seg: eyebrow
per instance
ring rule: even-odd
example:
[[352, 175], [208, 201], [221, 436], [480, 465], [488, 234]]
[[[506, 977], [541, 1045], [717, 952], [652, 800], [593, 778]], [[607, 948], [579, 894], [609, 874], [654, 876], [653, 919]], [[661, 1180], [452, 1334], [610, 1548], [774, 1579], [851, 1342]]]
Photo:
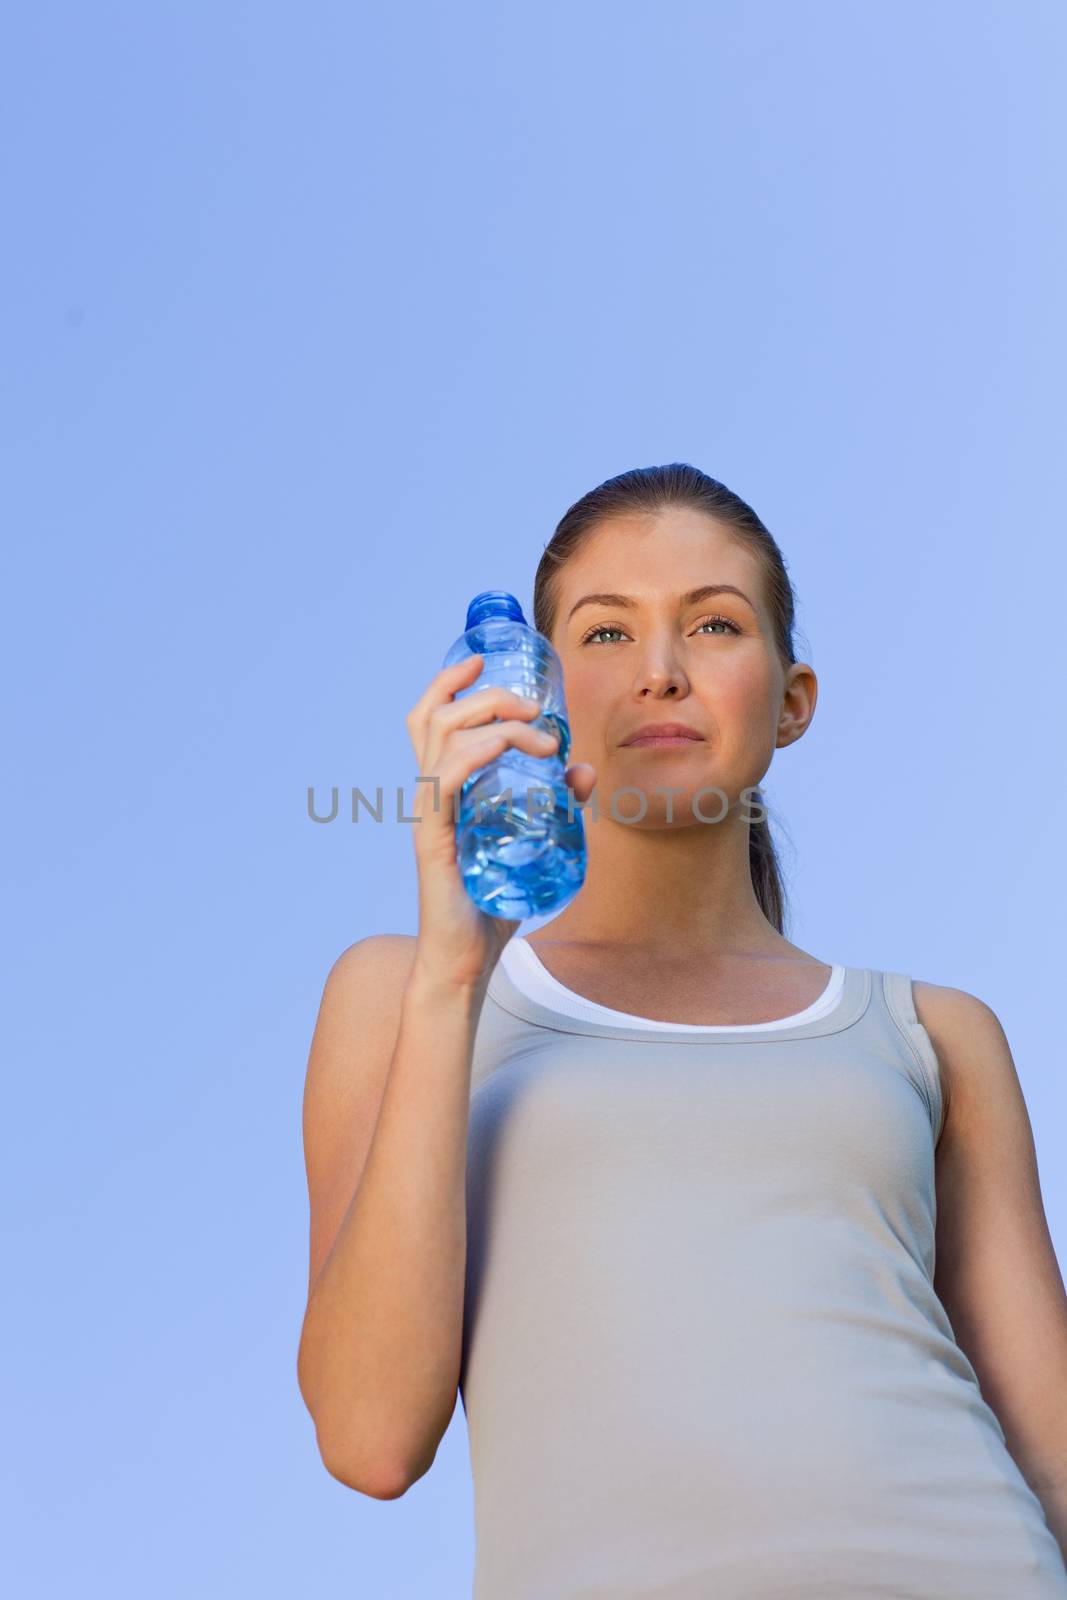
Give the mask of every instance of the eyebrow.
[[[746, 602], [755, 613], [755, 605], [744, 592], [732, 584], [712, 584], [702, 586], [690, 591], [679, 598], [680, 607], [687, 607], [707, 597], [727, 593], [736, 595]], [[640, 603], [632, 597], [611, 593], [597, 593], [583, 596], [572, 606], [567, 618], [568, 623], [578, 609], [589, 604], [594, 604], [617, 607], [625, 609], [636, 609]]]

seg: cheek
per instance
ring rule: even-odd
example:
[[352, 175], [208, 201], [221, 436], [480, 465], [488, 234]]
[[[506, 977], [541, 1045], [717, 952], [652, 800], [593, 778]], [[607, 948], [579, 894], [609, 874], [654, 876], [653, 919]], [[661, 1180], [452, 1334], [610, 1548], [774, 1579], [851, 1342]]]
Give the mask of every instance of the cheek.
[[726, 665], [717, 673], [704, 698], [723, 745], [751, 754], [763, 754], [774, 747], [779, 689], [773, 670], [753, 670], [752, 662]]
[[754, 717], [771, 716], [775, 705], [776, 685], [774, 673], [764, 664], [755, 665], [751, 659], [745, 659], [738, 655], [733, 661], [723, 663], [706, 686], [708, 706], [716, 713], [749, 721]]

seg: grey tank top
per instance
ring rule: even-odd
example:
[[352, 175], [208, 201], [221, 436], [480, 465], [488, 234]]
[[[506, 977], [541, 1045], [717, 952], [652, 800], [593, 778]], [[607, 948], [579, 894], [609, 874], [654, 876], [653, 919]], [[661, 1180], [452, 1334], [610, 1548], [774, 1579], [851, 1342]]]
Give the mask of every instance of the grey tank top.
[[944, 1120], [936, 1051], [916, 1015], [908, 976], [846, 967], [840, 999], [826, 1015], [775, 1029], [644, 1028], [560, 1012], [525, 992], [499, 962], [487, 990], [474, 1041], [467, 1169], [467, 1267], [460, 1391], [468, 1428], [475, 1512], [475, 1600], [1067, 1600], [1067, 1569], [1040, 1502], [1008, 1451], [1003, 1431], [934, 1291], [935, 1147]]

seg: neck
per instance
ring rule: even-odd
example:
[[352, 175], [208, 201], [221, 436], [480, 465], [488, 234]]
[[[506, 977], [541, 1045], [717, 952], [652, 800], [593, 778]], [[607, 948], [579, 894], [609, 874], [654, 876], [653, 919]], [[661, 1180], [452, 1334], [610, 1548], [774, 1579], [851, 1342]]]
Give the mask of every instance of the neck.
[[801, 953], [768, 922], [755, 895], [749, 863], [749, 825], [732, 809], [721, 823], [647, 827], [617, 822], [605, 812], [586, 823], [587, 871], [581, 891], [544, 929], [545, 941], [627, 948], [664, 956], [768, 954]]

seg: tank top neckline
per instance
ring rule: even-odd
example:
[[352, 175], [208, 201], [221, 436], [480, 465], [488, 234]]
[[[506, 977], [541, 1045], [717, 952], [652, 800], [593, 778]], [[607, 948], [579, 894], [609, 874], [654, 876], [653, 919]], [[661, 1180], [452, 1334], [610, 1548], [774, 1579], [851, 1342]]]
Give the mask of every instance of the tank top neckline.
[[[865, 1012], [870, 1000], [873, 977], [872, 969], [854, 968], [837, 963], [823, 992], [802, 1012], [763, 1024], [691, 1025], [636, 1018], [633, 1024], [617, 1019], [610, 1008], [600, 1007], [575, 993], [574, 1000], [605, 1016], [575, 1015], [527, 992], [511, 973], [511, 961], [500, 958], [493, 971], [486, 994], [512, 1016], [555, 1031], [647, 1042], [722, 1043], [770, 1042], [822, 1036], [852, 1026]], [[531, 945], [524, 959], [536, 960], [547, 978], [565, 994], [571, 993], [542, 966]], [[837, 985], [840, 991], [834, 1004], [820, 1010], [829, 991]]]

